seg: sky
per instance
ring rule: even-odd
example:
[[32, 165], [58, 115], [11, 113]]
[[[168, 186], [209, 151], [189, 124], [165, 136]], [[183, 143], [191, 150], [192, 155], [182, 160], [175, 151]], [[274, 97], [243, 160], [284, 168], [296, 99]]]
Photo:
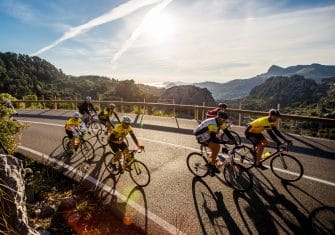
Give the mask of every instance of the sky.
[[137, 82], [146, 83], [181, 81], [189, 83], [207, 81], [226, 82], [233, 79], [249, 78], [265, 72], [273, 64], [285, 67], [293, 65], [317, 63], [335, 65], [335, 0], [280, 0], [138, 0], [99, 0], [95, 1], [87, 0], [0, 0], [0, 51], [41, 56], [69, 75], [99, 75], [119, 79], [133, 79]]

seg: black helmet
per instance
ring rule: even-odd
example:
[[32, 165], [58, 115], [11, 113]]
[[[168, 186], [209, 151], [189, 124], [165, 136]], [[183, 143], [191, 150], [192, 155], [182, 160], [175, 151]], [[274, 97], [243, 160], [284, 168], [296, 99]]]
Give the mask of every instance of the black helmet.
[[228, 106], [224, 103], [219, 103], [218, 107], [223, 108], [221, 109], [226, 109], [227, 107]]
[[224, 119], [224, 120], [228, 119], [228, 117], [227, 113], [223, 111], [219, 111], [217, 114], [217, 117], [220, 118]]
[[269, 112], [269, 116], [275, 116], [280, 117], [281, 115], [279, 111], [275, 109], [270, 109]]

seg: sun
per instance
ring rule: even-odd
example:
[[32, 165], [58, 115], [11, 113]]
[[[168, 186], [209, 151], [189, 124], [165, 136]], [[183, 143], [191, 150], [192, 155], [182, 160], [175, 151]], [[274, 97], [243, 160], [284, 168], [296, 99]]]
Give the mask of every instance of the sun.
[[152, 17], [150, 21], [146, 22], [146, 23], [143, 28], [143, 32], [148, 39], [156, 43], [162, 43], [171, 40], [176, 32], [177, 26], [174, 18], [167, 14], [160, 14], [153, 17]]

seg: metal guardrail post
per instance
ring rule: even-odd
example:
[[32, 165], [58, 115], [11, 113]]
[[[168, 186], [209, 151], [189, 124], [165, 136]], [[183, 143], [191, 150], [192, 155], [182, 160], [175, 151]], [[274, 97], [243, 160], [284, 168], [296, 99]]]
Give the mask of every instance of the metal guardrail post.
[[22, 98], [23, 104], [22, 102], [23, 106], [23, 109], [27, 108], [26, 107], [24, 100], [24, 95]]
[[121, 98], [121, 113], [125, 114], [124, 113], [124, 109], [123, 102], [123, 98]]
[[55, 95], [54, 102], [54, 109], [57, 110], [57, 97]]
[[202, 112], [202, 120], [206, 119], [205, 118], [205, 102], [203, 102], [203, 103], [202, 107], [203, 105]]
[[[175, 106], [173, 106], [173, 114], [175, 118], [176, 116], [176, 111]], [[175, 99], [173, 99], [173, 105], [176, 105], [175, 104]]]
[[[279, 119], [277, 123], [277, 128], [280, 129], [281, 125], [281, 120]], [[280, 104], [277, 104], [277, 110], [280, 111]]]
[[[241, 126], [241, 122], [242, 116], [240, 112], [238, 115], [238, 126]], [[242, 108], [242, 104], [240, 101], [239, 106], [240, 111]]]

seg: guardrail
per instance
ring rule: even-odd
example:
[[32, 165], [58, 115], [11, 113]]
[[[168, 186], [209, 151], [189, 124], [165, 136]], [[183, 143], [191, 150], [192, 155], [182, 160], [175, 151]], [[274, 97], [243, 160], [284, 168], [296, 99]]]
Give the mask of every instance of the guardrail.
[[[176, 117], [176, 110], [187, 110], [194, 114], [193, 115], [195, 120], [201, 120], [205, 119], [205, 115], [208, 109], [216, 108], [214, 107], [203, 106], [197, 105], [189, 105], [173, 104], [163, 103], [139, 102], [117, 101], [107, 101], [93, 100], [92, 103], [100, 107], [106, 105], [110, 103], [114, 103], [123, 114], [126, 106], [133, 107], [143, 108], [144, 110], [148, 110], [148, 108], [161, 108], [168, 109], [172, 110], [172, 114]], [[42, 105], [42, 108], [51, 107], [56, 110], [60, 104], [66, 104], [72, 103], [74, 108], [76, 109], [78, 105], [85, 100], [17, 100], [12, 102], [15, 107], [25, 108], [27, 104], [31, 104], [38, 103]], [[287, 114], [282, 114], [282, 119], [285, 120], [303, 121], [310, 122], [335, 125], [335, 119], [327, 118], [306, 116]], [[239, 114], [238, 125], [241, 125], [241, 115], [262, 116], [267, 115], [267, 112], [263, 112], [250, 110], [236, 109], [229, 109], [228, 107], [227, 111], [231, 114]]]

